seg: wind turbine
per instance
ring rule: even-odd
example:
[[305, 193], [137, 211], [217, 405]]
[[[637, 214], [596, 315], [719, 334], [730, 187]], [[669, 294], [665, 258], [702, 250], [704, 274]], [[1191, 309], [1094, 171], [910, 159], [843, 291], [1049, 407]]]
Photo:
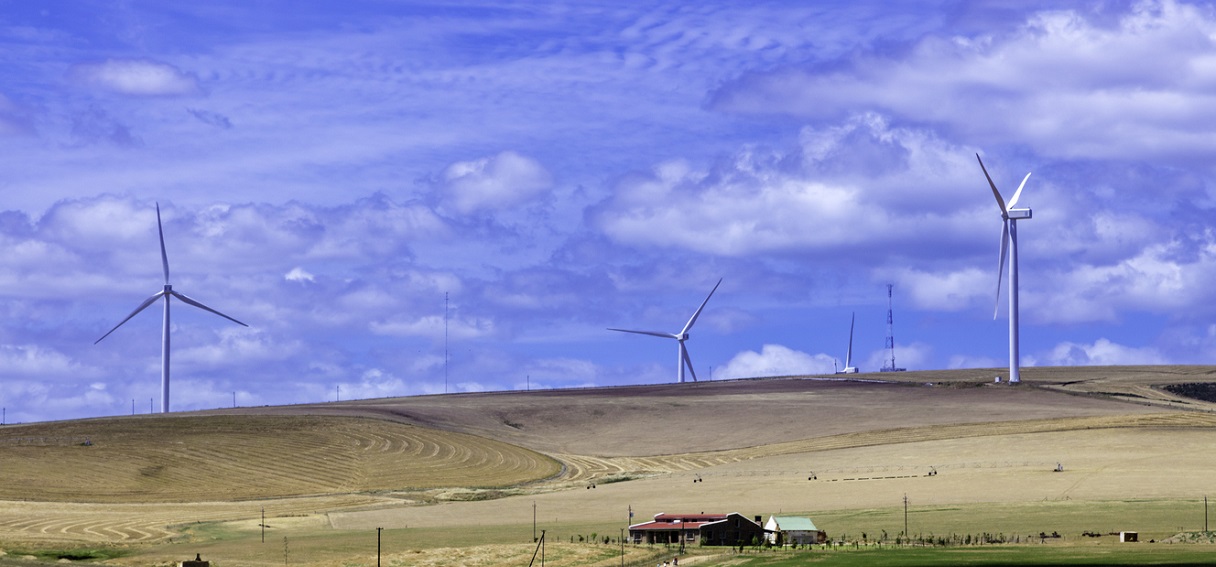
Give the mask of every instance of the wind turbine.
[[709, 294], [679, 333], [669, 333], [609, 328], [608, 330], [654, 336], [678, 340], [678, 349], [677, 372], [678, 382], [685, 383], [685, 366], [695, 382], [696, 376], [684, 342], [689, 338], [689, 332], [709, 300], [720, 284], [723, 279], [719, 280]]
[[991, 178], [977, 152], [976, 157], [985, 175], [1001, 211], [1003, 225], [998, 264], [998, 278], [996, 292], [996, 304], [994, 310], [994, 321], [999, 311], [999, 301], [1000, 287], [1007, 249], [1009, 260], [1009, 344], [1010, 368], [1009, 383], [1020, 383], [1018, 280], [1017, 221], [1032, 219], [1032, 211], [1028, 208], [1014, 208], [1031, 173], [1027, 173], [1011, 199], [1006, 204]]
[[835, 373], [839, 374], [859, 373], [858, 368], [852, 366], [851, 362], [851, 358], [854, 326], [855, 322], [855, 312], [851, 319], [848, 349], [846, 353], [846, 359], [844, 368]]
[[169, 282], [169, 270], [158, 202], [156, 206], [162, 264], [165, 283], [162, 291], [158, 292], [146, 300], [113, 328], [94, 343], [95, 345], [108, 336], [133, 317], [151, 305], [159, 298], [163, 298], [162, 359], [162, 413], [169, 413], [170, 369], [170, 295], [187, 304], [218, 315], [243, 326], [249, 327], [244, 323], [207, 306], [174, 290]]

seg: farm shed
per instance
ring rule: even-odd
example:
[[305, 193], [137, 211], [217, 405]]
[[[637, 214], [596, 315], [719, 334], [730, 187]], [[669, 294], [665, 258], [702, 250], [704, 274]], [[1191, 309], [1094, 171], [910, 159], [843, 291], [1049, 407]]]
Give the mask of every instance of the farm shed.
[[754, 522], [737, 513], [719, 514], [672, 514], [660, 513], [655, 515], [653, 521], [631, 525], [629, 529], [630, 541], [634, 543], [648, 543], [677, 544], [682, 541], [687, 545], [726, 546], [749, 545], [756, 541], [763, 541], [765, 530], [760, 524], [759, 515]]
[[804, 545], [820, 543], [826, 539], [826, 534], [817, 528], [809, 518], [798, 516], [774, 516], [770, 517], [765, 526], [766, 536], [770, 544], [777, 545], [793, 544]]

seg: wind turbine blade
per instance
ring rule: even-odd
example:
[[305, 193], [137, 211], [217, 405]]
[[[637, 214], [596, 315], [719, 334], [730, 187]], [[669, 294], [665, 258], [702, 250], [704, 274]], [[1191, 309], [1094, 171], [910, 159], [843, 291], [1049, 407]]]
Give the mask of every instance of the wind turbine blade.
[[679, 335], [683, 335], [689, 331], [699, 316], [703, 309], [718, 287], [721, 285], [722, 280], [721, 277], [717, 283], [703, 302], [690, 319]]
[[1009, 240], [1009, 220], [1003, 222], [1003, 229], [1002, 233], [998, 266], [998, 278], [996, 290], [996, 296], [994, 310], [994, 321], [999, 313], [1000, 303], [1000, 290]]
[[149, 306], [166, 293], [162, 291], [155, 294], [146, 300], [113, 328], [95, 342], [94, 344], [98, 343], [102, 340], [107, 337], [123, 324], [128, 321], [140, 312]]
[[683, 357], [683, 361], [687, 369], [695, 382], [697, 379], [687, 349], [681, 341], [681, 352]]
[[976, 156], [994, 195], [1001, 209], [1003, 215], [1007, 213], [1007, 206], [987, 171], [978, 153], [977, 152]]
[[218, 315], [243, 326], [248, 327], [248, 325], [216, 310], [211, 308], [176, 291], [170, 291], [169, 293], [188, 304], [215, 314]]
[[164, 274], [165, 284], [169, 284], [169, 270], [161, 220], [159, 205], [157, 202], [156, 206], [158, 225], [158, 229], [163, 270]]
[[850, 334], [847, 353], [846, 354], [846, 362], [845, 367], [847, 368], [851, 367], [851, 357], [853, 338], [855, 319], [855, 313], [853, 313], [851, 321], [850, 330]]
[[660, 337], [665, 338], [678, 339], [679, 337], [671, 333], [653, 332], [649, 331], [629, 330], [624, 329], [608, 328], [607, 330], [629, 333], [640, 334]]
[[1031, 174], [1029, 171], [1019, 186], [1015, 192], [1015, 193], [1009, 202], [1008, 207], [1012, 208], [1016, 206], [1016, 204], [1025, 185]]

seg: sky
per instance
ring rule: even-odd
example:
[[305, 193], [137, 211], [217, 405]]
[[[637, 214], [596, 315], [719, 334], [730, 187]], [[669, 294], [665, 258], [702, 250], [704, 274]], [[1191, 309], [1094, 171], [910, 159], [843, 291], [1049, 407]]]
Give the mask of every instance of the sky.
[[1001, 214], [975, 157], [979, 153], [1006, 200], [1030, 171], [1019, 205], [1034, 213], [1018, 224], [1022, 365], [1209, 364], [1216, 358], [1216, 95], [1216, 6], [1184, 1], [667, 2], [468, 1], [214, 2], [0, 0], [0, 402], [6, 423], [159, 412], [161, 312], [156, 303], [99, 343], [93, 343], [164, 285], [155, 217], [159, 203], [173, 289], [246, 323], [247, 328], [179, 302], [172, 304], [172, 410], [290, 404], [405, 395], [662, 383], [676, 380], [676, 341], [609, 331], [608, 327], [678, 333], [720, 278], [687, 343], [698, 380], [832, 372], [845, 361], [851, 317], [856, 316], [853, 363], [867, 373], [889, 364], [887, 309], [891, 301], [896, 366], [911, 370], [975, 368], [979, 378], [1008, 371], [1008, 288], [996, 292]]

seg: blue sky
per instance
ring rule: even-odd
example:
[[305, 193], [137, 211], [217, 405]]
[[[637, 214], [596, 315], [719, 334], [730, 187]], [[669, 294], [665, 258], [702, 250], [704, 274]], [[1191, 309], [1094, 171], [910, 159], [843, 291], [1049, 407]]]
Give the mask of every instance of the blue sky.
[[974, 156], [979, 153], [1007, 197], [1031, 170], [1021, 202], [1035, 217], [1020, 224], [1023, 365], [1210, 363], [1216, 356], [1215, 162], [1216, 8], [1190, 2], [645, 2], [25, 2], [0, 0], [0, 402], [11, 422], [146, 412], [159, 393], [160, 309], [148, 309], [96, 346], [94, 341], [162, 285], [154, 206], [160, 203], [174, 288], [247, 323], [248, 329], [178, 303], [174, 308], [173, 408], [184, 409], [298, 402], [445, 392], [445, 293], [447, 302], [448, 392], [668, 382], [675, 379], [675, 342], [606, 331], [607, 326], [677, 332], [719, 277], [724, 281], [693, 330], [688, 348], [700, 379], [829, 372], [844, 357], [850, 314], [856, 312], [855, 361], [866, 372], [883, 366], [888, 283], [894, 284], [896, 364], [911, 369], [1006, 367], [1007, 313], [992, 320], [1001, 217]]

